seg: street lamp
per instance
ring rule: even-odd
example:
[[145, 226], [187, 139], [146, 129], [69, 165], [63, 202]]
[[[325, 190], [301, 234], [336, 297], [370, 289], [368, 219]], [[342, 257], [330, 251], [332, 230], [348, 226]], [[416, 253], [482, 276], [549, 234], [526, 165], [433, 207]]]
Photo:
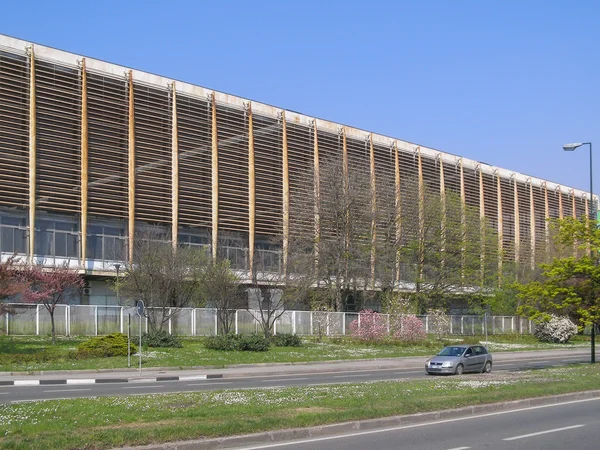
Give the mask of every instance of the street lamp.
[[[582, 143], [572, 143], [563, 145], [563, 149], [566, 151], [573, 151], [579, 147], [585, 145], [589, 145], [589, 173], [590, 175], [589, 180], [590, 186], [589, 190], [590, 196], [590, 202], [589, 213], [590, 227], [594, 220], [593, 184], [592, 153], [592, 142], [584, 142]], [[594, 364], [595, 362], [595, 327], [596, 325], [594, 321], [591, 330], [591, 363]], [[592, 258], [594, 258], [592, 254]]]

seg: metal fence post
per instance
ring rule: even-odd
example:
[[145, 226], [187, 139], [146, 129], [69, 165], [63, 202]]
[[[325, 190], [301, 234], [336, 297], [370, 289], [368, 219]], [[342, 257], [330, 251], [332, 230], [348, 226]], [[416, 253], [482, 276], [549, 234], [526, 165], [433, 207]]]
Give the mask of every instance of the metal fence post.
[[36, 307], [36, 336], [39, 336], [40, 334], [40, 329], [39, 331], [40, 326], [39, 321], [39, 314], [40, 306], [42, 305], [37, 304]]
[[390, 333], [390, 314], [386, 314], [387, 318], [387, 332], [389, 336]]
[[172, 308], [169, 308], [169, 314], [168, 327], [168, 331], [169, 335], [172, 335]]
[[310, 311], [310, 334], [313, 335], [313, 311]]
[[295, 334], [296, 334], [296, 311], [292, 311], [292, 333]]
[[326, 335], [329, 336], [330, 334], [330, 315], [329, 310], [326, 314]]
[[427, 314], [425, 317], [425, 330], [427, 334], [429, 331], [429, 318]]
[[453, 333], [453, 316], [451, 315], [447, 316], [449, 317], [450, 325], [450, 335], [454, 334]]
[[237, 336], [238, 332], [238, 310], [236, 310], [235, 313], [235, 333]]
[[217, 309], [214, 309], [214, 334], [217, 335], [218, 333], [218, 324]]
[[345, 336], [346, 334], [346, 312], [343, 312], [342, 321], [342, 335]]
[[95, 306], [94, 309], [94, 316], [95, 332], [95, 336], [98, 336], [98, 306]]
[[461, 335], [464, 335], [464, 316], [461, 316], [461, 320], [460, 324], [461, 328]]
[[65, 334], [66, 336], [70, 336], [70, 322], [69, 318], [70, 314], [70, 307], [68, 304], [65, 309]]

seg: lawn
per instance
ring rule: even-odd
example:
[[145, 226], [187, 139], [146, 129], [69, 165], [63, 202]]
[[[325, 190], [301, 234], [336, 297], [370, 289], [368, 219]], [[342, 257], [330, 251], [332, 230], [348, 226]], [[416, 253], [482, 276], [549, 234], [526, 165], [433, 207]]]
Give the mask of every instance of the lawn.
[[450, 405], [456, 407], [596, 389], [600, 386], [600, 365], [574, 365], [555, 369], [518, 372], [502, 372], [456, 377], [437, 377], [424, 380], [409, 380], [286, 388], [275, 388], [92, 398], [86, 399], [42, 401], [0, 405], [0, 447], [4, 449], [66, 449], [89, 448], [99, 449], [251, 433], [260, 431], [302, 427], [444, 409]]
[[[267, 352], [225, 352], [206, 349], [203, 344], [203, 338], [183, 339], [183, 348], [147, 348], [142, 351], [142, 362], [144, 367], [164, 367], [179, 368], [202, 367], [222, 368], [227, 366], [241, 364], [284, 363], [361, 359], [388, 358], [408, 356], [426, 356], [436, 352], [445, 344], [463, 341], [459, 336], [440, 340], [432, 338], [420, 343], [399, 343], [373, 344], [365, 343], [348, 338], [326, 338], [320, 341], [314, 338], [305, 338], [301, 347], [273, 347]], [[76, 346], [87, 338], [83, 337], [58, 337], [56, 346], [52, 346], [49, 337], [36, 337], [0, 336], [0, 372], [29, 372], [55, 370], [93, 370], [127, 368], [127, 357], [76, 359]], [[498, 335], [490, 337], [489, 347], [491, 351], [515, 351], [583, 347], [589, 347], [589, 341], [586, 337], [576, 336], [569, 344], [548, 344], [540, 343], [530, 335]], [[481, 336], [477, 337], [469, 336], [464, 338], [467, 343], [476, 343], [485, 339]], [[132, 358], [131, 365], [137, 368], [138, 360], [137, 355]]]

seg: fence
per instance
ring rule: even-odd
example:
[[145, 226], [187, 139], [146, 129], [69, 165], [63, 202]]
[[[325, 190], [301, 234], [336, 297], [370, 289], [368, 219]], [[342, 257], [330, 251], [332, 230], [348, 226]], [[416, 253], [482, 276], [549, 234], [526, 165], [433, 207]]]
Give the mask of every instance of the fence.
[[[55, 327], [57, 335], [71, 336], [76, 335], [103, 335], [115, 332], [127, 333], [129, 322], [133, 333], [137, 334], [139, 318], [135, 307], [113, 306], [57, 305], [55, 312]], [[350, 323], [356, 320], [360, 322], [360, 314], [346, 312], [296, 311], [286, 311], [275, 321], [274, 333], [292, 333], [302, 335], [347, 335]], [[517, 316], [495, 316], [449, 315], [444, 322], [442, 333], [452, 335], [480, 335], [486, 332], [492, 335], [514, 333], [522, 334], [531, 333], [531, 321]], [[4, 315], [0, 321], [0, 334], [13, 335], [47, 335], [51, 333], [51, 324], [49, 312], [42, 305], [10, 304], [11, 312]], [[216, 310], [203, 308], [184, 308], [176, 311], [167, 323], [169, 333], [182, 336], [204, 336], [217, 334], [218, 326]], [[254, 318], [260, 315], [259, 311], [236, 310], [234, 314], [234, 329], [236, 334], [260, 332], [260, 323]], [[429, 316], [417, 316], [423, 323], [426, 332], [436, 332], [439, 327], [434, 325]], [[382, 315], [387, 322], [388, 332], [394, 317], [389, 315]], [[144, 331], [148, 331], [148, 319], [144, 318], [142, 323]]]

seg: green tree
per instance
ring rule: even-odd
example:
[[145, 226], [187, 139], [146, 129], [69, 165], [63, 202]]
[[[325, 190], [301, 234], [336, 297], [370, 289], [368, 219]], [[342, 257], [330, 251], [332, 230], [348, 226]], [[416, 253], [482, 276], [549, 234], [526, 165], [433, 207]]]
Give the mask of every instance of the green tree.
[[556, 231], [555, 243], [559, 252], [552, 262], [540, 265], [541, 273], [538, 279], [524, 284], [516, 284], [522, 304], [518, 307], [518, 312], [535, 320], [546, 320], [552, 314], [567, 316], [581, 327], [595, 325], [600, 322], [600, 267], [598, 263], [598, 253], [600, 249], [600, 231], [594, 222], [590, 225], [587, 219], [580, 221], [570, 218], [554, 221], [553, 226]]

